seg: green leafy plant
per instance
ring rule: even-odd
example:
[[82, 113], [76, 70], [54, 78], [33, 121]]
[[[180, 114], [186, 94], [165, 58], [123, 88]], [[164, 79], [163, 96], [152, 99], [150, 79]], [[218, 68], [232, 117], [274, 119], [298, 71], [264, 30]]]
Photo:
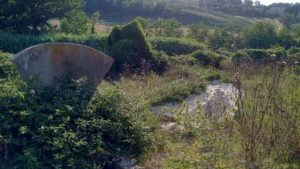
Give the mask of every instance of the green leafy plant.
[[61, 23], [60, 28], [62, 32], [69, 34], [74, 34], [78, 35], [82, 34], [87, 33], [87, 32], [89, 28], [89, 23], [90, 23], [89, 19], [86, 14], [82, 11], [79, 11], [73, 10], [69, 12], [65, 14], [65, 15], [60, 21]]
[[221, 60], [224, 59], [216, 53], [209, 51], [205, 51], [207, 50], [203, 51], [199, 50], [199, 51], [194, 52], [193, 51], [192, 56], [195, 58], [199, 61], [201, 65], [206, 66], [210, 66], [214, 67], [219, 68], [221, 64]]
[[131, 70], [139, 68], [144, 59], [145, 61], [150, 64], [150, 69], [160, 72], [164, 72], [164, 69], [158, 69], [163, 65], [167, 65], [165, 60], [154, 53], [150, 45], [147, 41], [144, 34], [141, 24], [136, 20], [123, 27], [124, 28], [119, 27], [115, 27], [112, 31], [108, 38], [107, 46], [107, 50], [110, 55], [115, 58], [115, 63], [112, 69], [117, 72], [121, 72], [125, 64], [129, 65]]

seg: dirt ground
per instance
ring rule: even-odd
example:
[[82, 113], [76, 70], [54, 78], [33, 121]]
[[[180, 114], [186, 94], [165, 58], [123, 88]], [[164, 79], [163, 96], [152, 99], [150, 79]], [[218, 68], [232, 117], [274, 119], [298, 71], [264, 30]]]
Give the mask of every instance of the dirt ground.
[[[99, 23], [98, 23], [95, 25], [95, 29], [97, 33], [109, 33], [112, 29], [112, 27], [110, 26]], [[57, 19], [52, 19], [47, 22], [51, 23], [49, 24], [57, 28], [58, 30], [60, 26], [60, 21]]]

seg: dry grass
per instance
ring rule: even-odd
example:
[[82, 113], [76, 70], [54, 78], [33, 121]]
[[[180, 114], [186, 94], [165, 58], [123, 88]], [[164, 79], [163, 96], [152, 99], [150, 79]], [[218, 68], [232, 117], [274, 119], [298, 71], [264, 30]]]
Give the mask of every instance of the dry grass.
[[[98, 22], [95, 26], [95, 31], [98, 33], [104, 34], [108, 34], [112, 29], [112, 26], [107, 26], [109, 25], [102, 24]], [[57, 19], [52, 19], [47, 22], [54, 27], [56, 27], [58, 30], [60, 27], [60, 21]]]

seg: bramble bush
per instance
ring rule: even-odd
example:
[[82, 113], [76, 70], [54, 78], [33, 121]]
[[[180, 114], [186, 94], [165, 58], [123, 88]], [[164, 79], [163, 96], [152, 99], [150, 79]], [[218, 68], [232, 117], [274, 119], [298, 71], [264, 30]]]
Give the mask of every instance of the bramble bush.
[[26, 168], [30, 169], [41, 168], [82, 168], [113, 167], [115, 161], [122, 157], [136, 157], [141, 154], [146, 152], [153, 143], [152, 133], [156, 128], [152, 119], [152, 115], [148, 113], [144, 104], [126, 94], [114, 88], [101, 88], [95, 92], [83, 84], [73, 80], [65, 80], [53, 87], [42, 89], [38, 89], [32, 90], [30, 83], [25, 83], [18, 76], [16, 71], [9, 60], [10, 56], [2, 53], [0, 56], [1, 83], [0, 84], [0, 168], [6, 169], [11, 168]]

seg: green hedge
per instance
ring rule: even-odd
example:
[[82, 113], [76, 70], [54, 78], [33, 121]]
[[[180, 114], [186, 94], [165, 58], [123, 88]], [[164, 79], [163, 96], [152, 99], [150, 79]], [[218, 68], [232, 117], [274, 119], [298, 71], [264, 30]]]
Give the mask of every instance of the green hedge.
[[101, 36], [96, 34], [84, 35], [69, 35], [58, 33], [60, 34], [46, 34], [42, 35], [34, 36], [15, 34], [3, 32], [0, 31], [0, 50], [7, 52], [14, 53], [20, 52], [22, 50], [28, 47], [42, 43], [53, 42], [67, 42], [76, 43], [92, 47], [102, 51], [105, 51], [106, 44], [107, 40], [107, 36]]
[[151, 43], [155, 50], [164, 52], [168, 55], [172, 56], [176, 55], [180, 55], [189, 54], [197, 50], [202, 50], [206, 48], [201, 44], [200, 43], [176, 38], [150, 38], [149, 41]]

